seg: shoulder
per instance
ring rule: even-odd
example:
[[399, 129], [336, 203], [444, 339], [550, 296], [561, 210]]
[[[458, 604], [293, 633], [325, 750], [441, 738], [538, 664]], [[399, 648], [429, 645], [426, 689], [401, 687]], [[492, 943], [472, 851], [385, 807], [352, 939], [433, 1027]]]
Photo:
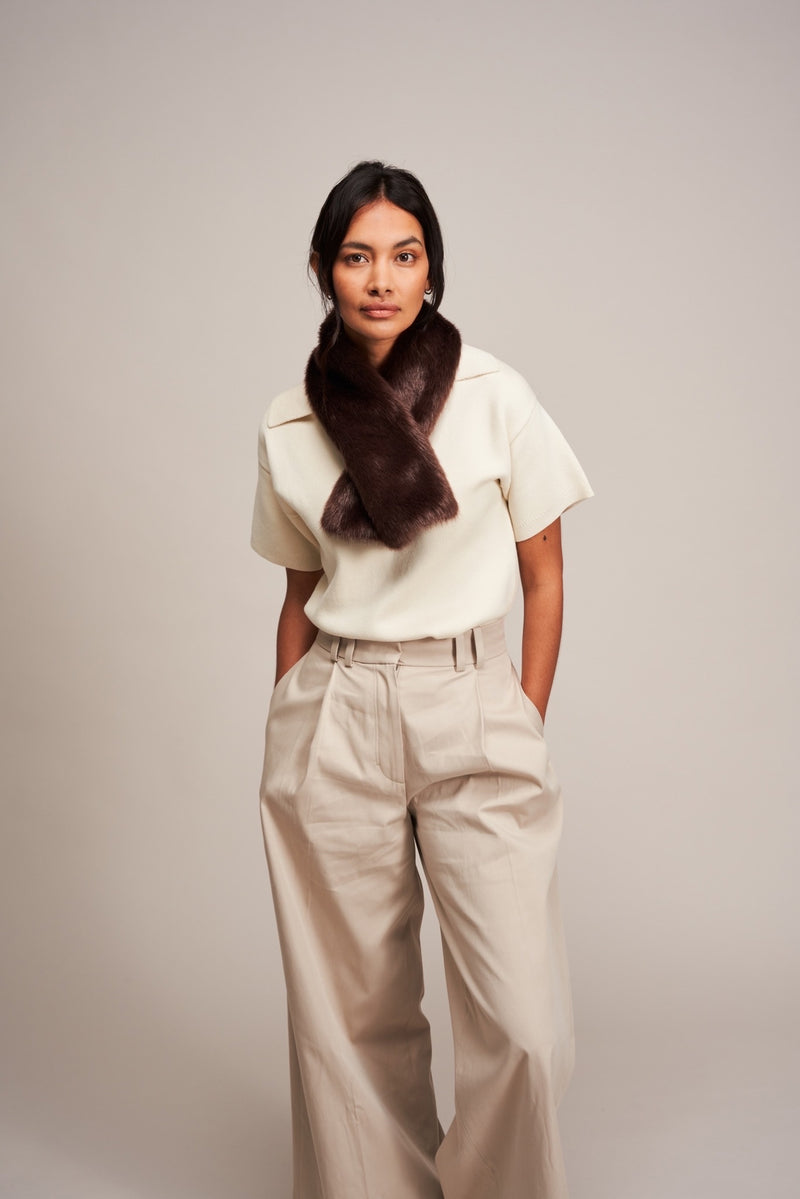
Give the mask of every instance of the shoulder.
[[456, 376], [456, 383], [468, 383], [479, 388], [483, 396], [499, 407], [510, 431], [518, 430], [538, 407], [538, 401], [529, 383], [520, 373], [488, 352], [465, 344], [462, 349], [461, 359]]
[[273, 430], [289, 423], [307, 418], [309, 422], [314, 418], [302, 384], [298, 384], [276, 396], [270, 403], [260, 424], [258, 442], [259, 463], [270, 472], [280, 456], [279, 448], [284, 442], [284, 438], [278, 434], [273, 434]]

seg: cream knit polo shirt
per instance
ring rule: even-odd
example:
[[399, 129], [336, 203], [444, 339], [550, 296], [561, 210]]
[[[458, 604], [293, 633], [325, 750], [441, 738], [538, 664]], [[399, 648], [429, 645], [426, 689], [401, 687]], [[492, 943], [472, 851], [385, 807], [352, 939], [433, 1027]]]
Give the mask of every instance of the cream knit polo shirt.
[[332, 487], [344, 468], [343, 460], [314, 415], [302, 385], [276, 396], [262, 423], [259, 440], [259, 474], [250, 544], [260, 555], [286, 568], [324, 572], [304, 610], [314, 625], [336, 636], [395, 641], [429, 636], [448, 637], [507, 614], [520, 579], [515, 544], [538, 533], [571, 506], [593, 495], [588, 480], [563, 436], [520, 374], [481, 350], [464, 345], [455, 382], [430, 438], [459, 506], [457, 518], [426, 530], [407, 548], [393, 551], [379, 542], [357, 543], [330, 536], [321, 527], [321, 516]]

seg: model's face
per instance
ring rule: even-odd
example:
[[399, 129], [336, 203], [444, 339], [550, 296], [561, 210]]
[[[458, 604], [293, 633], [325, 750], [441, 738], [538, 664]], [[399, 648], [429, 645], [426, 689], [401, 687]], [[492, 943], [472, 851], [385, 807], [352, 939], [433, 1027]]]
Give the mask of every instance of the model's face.
[[422, 228], [415, 217], [384, 198], [358, 209], [349, 227], [333, 268], [332, 281], [345, 331], [363, 350], [373, 365], [380, 366], [399, 335], [412, 325], [421, 309], [428, 284], [428, 261]]

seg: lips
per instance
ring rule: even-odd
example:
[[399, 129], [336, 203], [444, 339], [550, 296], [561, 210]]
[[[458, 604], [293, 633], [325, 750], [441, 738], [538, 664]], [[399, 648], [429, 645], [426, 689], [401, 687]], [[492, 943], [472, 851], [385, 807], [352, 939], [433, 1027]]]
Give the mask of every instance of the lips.
[[371, 305], [362, 307], [362, 312], [368, 316], [383, 319], [393, 316], [400, 311], [399, 306], [389, 305]]

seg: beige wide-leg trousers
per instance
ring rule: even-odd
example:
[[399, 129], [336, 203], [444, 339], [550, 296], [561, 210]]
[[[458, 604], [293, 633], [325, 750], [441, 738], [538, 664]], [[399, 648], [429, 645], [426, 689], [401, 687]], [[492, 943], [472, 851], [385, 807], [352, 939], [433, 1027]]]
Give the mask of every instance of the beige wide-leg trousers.
[[[561, 802], [536, 709], [523, 692], [505, 647], [501, 620], [453, 638], [390, 643], [339, 640], [321, 632], [311, 649], [278, 683], [270, 705], [261, 796], [263, 825], [288, 994], [296, 1199], [563, 1199], [567, 1192], [555, 1109], [573, 1068], [572, 1010], [556, 880], [556, 857], [562, 822]], [[439, 1124], [431, 1080], [429, 1027], [420, 1007], [423, 989], [419, 936], [423, 899], [415, 858], [418, 851], [440, 922], [455, 1051], [455, 1118], [445, 1136]]]

